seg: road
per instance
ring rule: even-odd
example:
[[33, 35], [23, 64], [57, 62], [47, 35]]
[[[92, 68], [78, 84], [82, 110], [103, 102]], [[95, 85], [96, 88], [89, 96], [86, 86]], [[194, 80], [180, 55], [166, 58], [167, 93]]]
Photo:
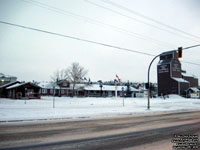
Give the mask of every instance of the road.
[[31, 121], [9, 122], [0, 122], [0, 149], [44, 149], [48, 150], [55, 149], [65, 149], [75, 150], [79, 149], [88, 150], [100, 150], [104, 149], [113, 150], [117, 149], [130, 150], [145, 150], [157, 149], [170, 150], [176, 143], [171, 142], [175, 135], [191, 135], [196, 137], [200, 135], [200, 111], [181, 111], [175, 112], [167, 112], [143, 114], [121, 115], [117, 116], [100, 118], [84, 118], [69, 120], [41, 120]]

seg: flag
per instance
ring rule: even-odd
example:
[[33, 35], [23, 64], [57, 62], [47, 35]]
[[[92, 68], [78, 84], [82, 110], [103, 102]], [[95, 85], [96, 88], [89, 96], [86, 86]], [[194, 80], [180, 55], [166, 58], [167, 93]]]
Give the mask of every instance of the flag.
[[120, 86], [121, 84], [121, 83], [120, 79], [116, 73], [116, 78], [118, 79], [119, 83]]
[[116, 73], [116, 77], [120, 82], [120, 79]]

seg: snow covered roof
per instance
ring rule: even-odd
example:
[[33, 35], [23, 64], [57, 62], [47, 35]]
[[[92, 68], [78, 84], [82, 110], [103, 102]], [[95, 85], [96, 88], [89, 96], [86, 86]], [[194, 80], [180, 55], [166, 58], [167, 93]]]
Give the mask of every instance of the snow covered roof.
[[52, 82], [41, 82], [37, 85], [40, 86], [42, 88], [49, 89], [53, 89], [55, 85], [55, 89], [60, 89], [60, 87], [56, 84], [55, 84]]
[[4, 77], [5, 78], [16, 78], [18, 77], [7, 75], [6, 75], [2, 73], [0, 73], [0, 78]]
[[183, 73], [182, 74], [183, 76], [190, 77], [197, 78], [197, 77], [191, 74]]
[[[74, 89], [79, 90], [97, 91], [100, 91], [101, 89], [99, 85], [100, 84], [93, 84], [87, 85], [89, 84], [85, 84], [79, 83], [81, 84], [75, 84], [75, 85]], [[38, 84], [41, 88], [52, 89], [53, 89], [54, 83], [50, 82], [42, 82]], [[103, 85], [102, 90], [105, 91], [115, 91], [115, 86], [111, 85]], [[122, 91], [122, 87], [124, 88], [124, 92], [125, 91], [127, 90], [127, 86], [121, 86], [117, 86], [117, 90], [120, 91]], [[60, 89], [72, 89], [73, 88], [73, 84], [71, 83], [69, 88], [62, 88]], [[130, 87], [130, 91], [139, 91], [139, 90], [132, 87]], [[57, 85], [56, 83], [55, 88], [55, 89], [59, 89], [61, 88]]]
[[15, 81], [13, 82], [12, 82], [5, 84], [1, 86], [0, 87], [1, 88], [7, 87], [13, 84], [18, 83], [19, 83], [19, 81]]
[[190, 88], [188, 88], [195, 92], [199, 92], [200, 90], [198, 88], [192, 87]]
[[17, 83], [13, 85], [6, 88], [6, 89], [10, 89], [14, 88], [27, 84], [32, 84], [33, 86], [40, 87], [40, 86], [33, 84], [29, 82], [24, 82], [20, 83]]
[[[100, 91], [101, 89], [99, 85], [100, 84], [91, 84], [93, 85], [88, 85], [84, 87], [85, 90], [92, 91]], [[102, 90], [105, 91], [115, 91], [115, 86], [111, 85], [103, 85]], [[122, 91], [122, 89], [123, 87], [125, 92], [127, 90], [127, 86], [117, 86], [117, 91]], [[140, 91], [132, 87], [130, 87], [130, 91]]]
[[6, 88], [6, 89], [10, 89], [18, 87], [24, 84], [25, 83], [17, 83], [13, 85]]
[[163, 64], [161, 65], [165, 64], [169, 64], [170, 63], [172, 59], [166, 59], [164, 60], [160, 60], [158, 63], [158, 65], [160, 65]]
[[175, 81], [179, 82], [190, 83], [182, 78], [178, 78], [172, 77], [172, 79], [177, 80]]

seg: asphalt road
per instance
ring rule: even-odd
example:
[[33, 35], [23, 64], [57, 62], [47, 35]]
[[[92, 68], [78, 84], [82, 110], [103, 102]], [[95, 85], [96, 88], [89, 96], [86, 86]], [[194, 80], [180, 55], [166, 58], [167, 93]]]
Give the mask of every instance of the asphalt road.
[[[200, 135], [200, 111], [181, 111], [177, 112], [151, 113], [148, 115], [144, 114], [134, 115], [122, 115], [113, 117], [99, 118], [93, 119], [89, 118], [85, 118], [73, 120], [44, 120], [32, 121], [10, 122], [0, 122], [0, 149], [44, 149], [48, 150], [55, 149], [65, 149], [75, 150], [79, 149], [88, 150], [100, 150], [104, 149], [113, 150], [118, 149], [131, 150], [148, 149], [146, 150], [155, 149], [163, 149], [167, 150], [173, 149], [172, 146], [176, 146], [178, 143], [171, 143], [175, 135], [180, 136], [187, 136], [196, 137]], [[196, 146], [192, 149], [199, 149], [196, 144], [200, 144], [197, 142], [190, 146]]]

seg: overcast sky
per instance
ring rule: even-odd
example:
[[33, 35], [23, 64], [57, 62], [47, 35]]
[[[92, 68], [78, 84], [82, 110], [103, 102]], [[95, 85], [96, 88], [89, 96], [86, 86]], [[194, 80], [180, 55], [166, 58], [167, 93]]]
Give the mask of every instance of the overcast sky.
[[[186, 47], [193, 45], [200, 44], [200, 0], [111, 0], [40, 0], [0, 0], [0, 21], [3, 21], [57, 33], [107, 44], [150, 54], [156, 55], [166, 51], [176, 49], [180, 46]], [[153, 57], [94, 44], [34, 31], [29, 30], [7, 25], [0, 23], [0, 72], [6, 74], [16, 76], [19, 80], [32, 81], [48, 81], [55, 70], [65, 68], [74, 62], [78, 62], [89, 71], [87, 77], [94, 81], [101, 80], [105, 81], [114, 79], [116, 74], [124, 81], [147, 82], [147, 72], [148, 66]], [[184, 50], [183, 57], [179, 60], [200, 64], [200, 47]], [[187, 73], [193, 74], [200, 78], [200, 66], [184, 63], [182, 63], [182, 69], [187, 71]], [[153, 64], [150, 77], [153, 82], [157, 81], [156, 68], [158, 58]], [[160, 24], [144, 18], [144, 16], [167, 25], [177, 29], [174, 30]], [[114, 2], [121, 7], [117, 7], [105, 2]], [[179, 32], [178, 29], [187, 33]]]

